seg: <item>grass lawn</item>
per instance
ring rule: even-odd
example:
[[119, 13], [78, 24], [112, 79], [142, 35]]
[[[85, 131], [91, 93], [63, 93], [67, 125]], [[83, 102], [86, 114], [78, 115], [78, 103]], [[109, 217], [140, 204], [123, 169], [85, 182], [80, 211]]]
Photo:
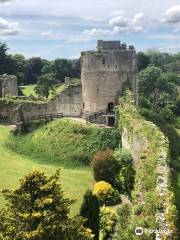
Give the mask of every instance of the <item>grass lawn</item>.
[[[0, 125], [0, 190], [7, 188], [11, 188], [11, 189], [16, 187], [18, 183], [18, 179], [30, 171], [35, 170], [41, 170], [49, 174], [53, 173], [57, 168], [62, 166], [55, 164], [47, 164], [45, 159], [43, 163], [41, 155], [40, 157], [41, 161], [40, 162], [34, 157], [16, 153], [6, 147], [4, 143], [8, 139], [11, 128], [10, 126]], [[92, 187], [92, 175], [90, 167], [84, 167], [80, 166], [82, 167], [77, 167], [72, 169], [68, 168], [62, 167], [61, 175], [62, 185], [64, 189], [68, 196], [72, 199], [77, 199], [76, 203], [73, 206], [72, 210], [72, 214], [78, 214], [79, 208], [84, 194], [88, 187]], [[4, 206], [5, 202], [3, 198], [2, 194], [0, 194], [0, 207]]]
[[35, 91], [36, 84], [32, 85], [23, 86], [21, 87], [23, 94], [28, 97], [31, 95], [35, 96], [33, 97], [38, 97]]
[[[30, 97], [28, 96], [32, 95], [35, 97], [39, 97], [38, 96], [35, 91], [36, 84], [34, 84], [32, 85], [22, 86], [20, 87], [23, 93], [26, 97]], [[48, 99], [52, 99], [54, 96], [55, 95], [63, 91], [64, 89], [64, 85], [60, 85], [56, 87], [54, 91], [51, 90], [49, 94], [49, 95]]]

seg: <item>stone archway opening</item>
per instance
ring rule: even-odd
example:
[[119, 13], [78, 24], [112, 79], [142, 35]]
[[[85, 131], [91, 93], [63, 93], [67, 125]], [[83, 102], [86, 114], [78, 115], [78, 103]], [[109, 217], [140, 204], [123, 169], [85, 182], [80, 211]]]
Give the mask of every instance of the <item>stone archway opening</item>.
[[113, 113], [114, 111], [114, 104], [115, 103], [111, 102], [109, 103], [108, 104], [108, 108], [107, 109], [108, 113]]

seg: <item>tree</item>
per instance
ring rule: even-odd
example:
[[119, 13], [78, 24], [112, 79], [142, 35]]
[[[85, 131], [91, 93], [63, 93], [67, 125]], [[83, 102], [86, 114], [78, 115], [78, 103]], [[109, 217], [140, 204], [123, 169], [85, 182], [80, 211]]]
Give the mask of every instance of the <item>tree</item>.
[[168, 64], [173, 61], [173, 56], [171, 54], [167, 53], [162, 53], [155, 50], [149, 50], [147, 54], [150, 60], [150, 64], [151, 64], [156, 67], [158, 67], [162, 70], [164, 71], [165, 69], [166, 64]]
[[49, 91], [54, 89], [54, 88], [58, 83], [57, 79], [55, 78], [54, 74], [51, 73], [43, 75], [38, 78], [37, 86], [35, 88], [36, 93], [41, 96], [45, 96], [47, 99], [49, 95]]
[[150, 66], [140, 72], [139, 77], [140, 81], [139, 82], [139, 88], [140, 94], [142, 93], [146, 96], [148, 96], [156, 89], [156, 85], [157, 79], [161, 76], [162, 72], [160, 68], [152, 66]]
[[20, 85], [24, 85], [25, 81], [26, 67], [26, 60], [24, 56], [20, 54], [14, 54], [16, 55], [12, 55], [12, 60], [14, 63], [15, 69], [14, 73], [17, 77], [19, 86]]
[[106, 149], [106, 150], [96, 153], [91, 162], [93, 170], [95, 180], [98, 181], [105, 181], [109, 183], [113, 186], [114, 186], [116, 179], [116, 178], [120, 171], [120, 163], [115, 158], [112, 150], [110, 149]]
[[150, 66], [140, 72], [139, 77], [140, 81], [139, 82], [139, 90], [140, 94], [139, 103], [140, 107], [150, 109], [162, 115], [165, 119], [169, 121], [173, 120], [173, 114], [175, 106], [175, 101], [178, 94], [177, 87], [178, 84], [179, 86], [179, 76], [175, 74], [169, 73], [163, 73], [159, 68], [152, 66]]
[[59, 80], [57, 81], [64, 82], [65, 77], [71, 77], [72, 75], [71, 76], [72, 70], [72, 63], [69, 61], [65, 59], [56, 59], [54, 63], [54, 69], [55, 73], [54, 71], [56, 78]]
[[138, 66], [138, 70], [140, 71], [146, 68], [150, 63], [150, 57], [146, 54], [142, 52], [140, 52], [137, 54]]
[[41, 76], [42, 69], [43, 65], [43, 62], [41, 58], [39, 57], [33, 57], [29, 59], [28, 58], [27, 63], [26, 77], [25, 82], [27, 84], [36, 84], [38, 80], [38, 77]]
[[80, 215], [87, 220], [86, 221], [84, 224], [84, 225], [86, 228], [90, 228], [95, 236], [95, 238], [93, 239], [99, 240], [99, 221], [100, 207], [98, 198], [92, 193], [93, 192], [89, 190], [85, 193], [84, 198], [80, 211]]
[[51, 73], [55, 74], [54, 67], [54, 62], [53, 61], [43, 60], [43, 62], [42, 75], [46, 74]]
[[14, 72], [15, 68], [14, 63], [10, 55], [7, 54], [8, 48], [6, 44], [4, 43], [0, 43], [0, 74], [14, 74]]
[[70, 205], [74, 202], [64, 197], [64, 193], [61, 186], [59, 179], [60, 172], [58, 171], [52, 176], [48, 177], [43, 173], [36, 171], [27, 175], [20, 180], [20, 186], [14, 190], [4, 190], [3, 193], [8, 203], [4, 209], [0, 211], [0, 227], [1, 239], [16, 240], [22, 239], [25, 240], [41, 240], [39, 239], [48, 240], [74, 240], [78, 239], [83, 240], [92, 240], [91, 234], [89, 230], [83, 227], [83, 221], [81, 217], [69, 218]]

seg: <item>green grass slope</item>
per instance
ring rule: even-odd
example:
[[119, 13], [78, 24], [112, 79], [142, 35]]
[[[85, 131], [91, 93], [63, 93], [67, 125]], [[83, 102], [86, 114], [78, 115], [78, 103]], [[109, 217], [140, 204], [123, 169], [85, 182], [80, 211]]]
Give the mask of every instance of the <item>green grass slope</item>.
[[[77, 199], [76, 203], [73, 205], [72, 212], [73, 215], [78, 213], [80, 206], [82, 201], [83, 195], [87, 189], [91, 187], [92, 183], [92, 175], [90, 167], [80, 167], [72, 169], [63, 167], [59, 164], [54, 164], [56, 165], [46, 163], [47, 159], [42, 157], [41, 154], [37, 154], [34, 158], [29, 152], [29, 156], [17, 153], [16, 153], [11, 149], [5, 146], [5, 142], [9, 140], [11, 127], [0, 125], [0, 191], [5, 188], [13, 189], [18, 185], [18, 181], [22, 176], [26, 174], [30, 171], [36, 170], [40, 170], [45, 172], [51, 175], [57, 168], [61, 167], [61, 179], [63, 188], [67, 194], [71, 199]], [[0, 207], [4, 206], [5, 202], [1, 193], [0, 196]], [[39, 163], [39, 159], [41, 159], [41, 163]]]
[[[96, 126], [89, 127], [71, 120], [62, 119], [60, 120], [54, 121], [38, 129], [32, 133], [21, 136], [15, 136], [9, 133], [12, 127], [0, 125], [0, 190], [7, 188], [14, 188], [17, 186], [19, 178], [33, 170], [41, 170], [49, 174], [53, 173], [59, 167], [62, 169], [61, 174], [62, 185], [68, 196], [72, 199], [77, 199], [77, 201], [72, 209], [72, 214], [77, 214], [79, 210], [85, 191], [92, 186], [93, 179], [91, 169], [87, 164], [96, 151], [109, 147], [114, 148], [118, 146], [120, 138], [118, 130], [112, 129], [97, 128]], [[2, 207], [5, 203], [2, 195], [0, 193], [0, 207]]]
[[84, 124], [75, 121], [63, 119], [51, 122], [30, 134], [25, 135], [20, 137], [14, 137], [12, 136], [7, 145], [13, 150], [19, 153], [27, 155], [36, 156], [40, 156], [39, 161], [42, 162], [46, 157], [46, 163], [59, 165], [60, 164], [70, 168], [81, 165], [87, 165], [90, 161], [92, 157], [97, 151], [102, 150], [108, 147], [114, 149], [119, 146], [120, 136], [118, 130], [109, 128], [100, 128], [93, 126], [88, 126]]

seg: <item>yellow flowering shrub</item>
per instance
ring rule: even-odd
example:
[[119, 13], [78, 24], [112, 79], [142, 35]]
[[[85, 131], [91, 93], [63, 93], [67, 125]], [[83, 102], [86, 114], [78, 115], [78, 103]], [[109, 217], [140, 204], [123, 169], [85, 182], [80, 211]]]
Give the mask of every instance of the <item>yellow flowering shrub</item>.
[[112, 185], [104, 181], [99, 181], [94, 185], [94, 189], [93, 193], [97, 196], [99, 200], [101, 205], [109, 205], [109, 206], [118, 204], [122, 200], [120, 199], [120, 195], [112, 186]]

